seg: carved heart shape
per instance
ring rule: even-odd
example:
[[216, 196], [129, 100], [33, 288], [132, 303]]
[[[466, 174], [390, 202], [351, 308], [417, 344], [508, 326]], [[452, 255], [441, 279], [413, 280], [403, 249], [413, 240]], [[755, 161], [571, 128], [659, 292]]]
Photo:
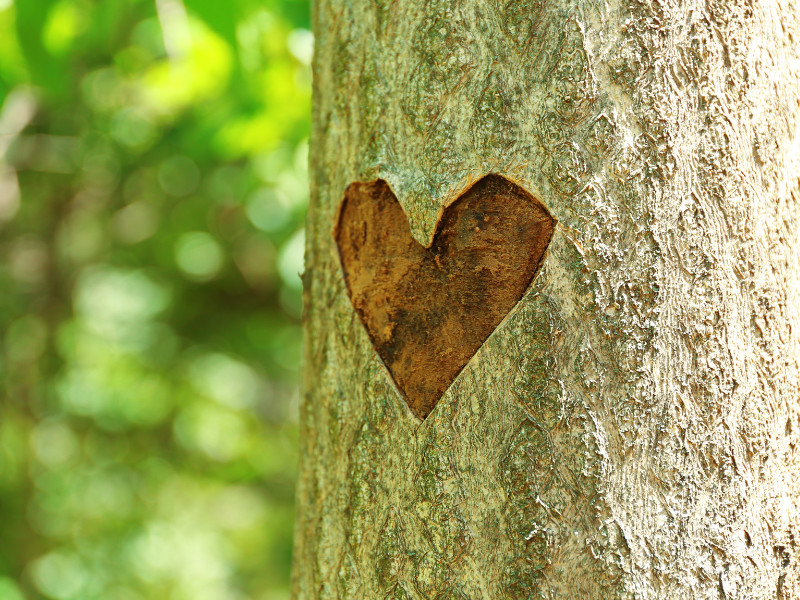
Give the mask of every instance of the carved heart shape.
[[340, 208], [334, 235], [338, 246], [348, 294], [374, 346], [414, 414], [424, 420], [467, 363], [525, 293], [535, 275], [552, 236], [555, 220], [532, 195], [503, 177], [493, 174], [480, 179], [441, 214], [431, 246], [425, 249], [412, 236], [405, 213], [388, 184], [384, 180], [349, 185]]

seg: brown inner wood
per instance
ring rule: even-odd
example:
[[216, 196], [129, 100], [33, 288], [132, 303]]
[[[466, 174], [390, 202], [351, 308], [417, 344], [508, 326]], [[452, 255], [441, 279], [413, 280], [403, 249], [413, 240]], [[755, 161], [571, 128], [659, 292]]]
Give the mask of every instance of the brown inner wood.
[[346, 190], [334, 235], [338, 246], [349, 296], [374, 346], [415, 415], [424, 420], [465, 365], [525, 293], [535, 275], [552, 236], [555, 220], [531, 194], [499, 175], [488, 175], [475, 184], [442, 213], [431, 247], [424, 248], [412, 236], [405, 213], [385, 180], [351, 184]]

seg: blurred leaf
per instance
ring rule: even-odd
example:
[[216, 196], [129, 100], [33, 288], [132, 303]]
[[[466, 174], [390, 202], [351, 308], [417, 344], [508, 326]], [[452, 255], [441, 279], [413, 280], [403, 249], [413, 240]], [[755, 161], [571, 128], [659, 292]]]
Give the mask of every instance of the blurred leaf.
[[15, 84], [28, 81], [28, 71], [16, 33], [16, 9], [12, 3], [0, 8], [0, 103]]
[[44, 40], [44, 30], [50, 16], [50, 12], [56, 4], [55, 0], [25, 0], [15, 3], [16, 13], [17, 39], [28, 67], [33, 82], [46, 90], [50, 96], [59, 98], [68, 92], [68, 81], [63, 62], [55, 57], [47, 50]]
[[217, 0], [186, 0], [186, 6], [227, 41], [231, 48], [235, 49], [238, 45], [237, 37], [236, 33], [237, 25], [240, 19], [240, 12], [238, 2], [231, 0], [225, 2], [221, 2]]
[[73, 0], [58, 0], [51, 7], [43, 26], [42, 39], [45, 48], [53, 56], [63, 55], [70, 47], [75, 38], [87, 28], [91, 7]]

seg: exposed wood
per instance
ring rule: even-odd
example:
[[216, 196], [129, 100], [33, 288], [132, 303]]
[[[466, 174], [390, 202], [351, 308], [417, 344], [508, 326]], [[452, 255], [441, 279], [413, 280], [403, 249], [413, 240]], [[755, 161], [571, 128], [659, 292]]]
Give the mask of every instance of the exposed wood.
[[552, 236], [554, 220], [530, 194], [498, 175], [488, 175], [479, 181], [442, 213], [432, 245], [427, 249], [412, 238], [405, 214], [385, 181], [353, 184], [346, 190], [335, 233], [348, 293], [377, 351], [414, 415], [424, 420], [462, 369], [529, 288]]

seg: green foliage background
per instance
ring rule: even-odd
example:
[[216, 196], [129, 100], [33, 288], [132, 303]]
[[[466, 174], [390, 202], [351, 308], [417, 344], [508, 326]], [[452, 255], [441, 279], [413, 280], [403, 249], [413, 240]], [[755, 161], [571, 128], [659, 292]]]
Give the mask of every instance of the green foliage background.
[[309, 11], [306, 0], [0, 0], [0, 390], [0, 600], [52, 598], [59, 600], [234, 600], [287, 598], [292, 535], [300, 329], [303, 225], [307, 201], [307, 144], [311, 93]]

